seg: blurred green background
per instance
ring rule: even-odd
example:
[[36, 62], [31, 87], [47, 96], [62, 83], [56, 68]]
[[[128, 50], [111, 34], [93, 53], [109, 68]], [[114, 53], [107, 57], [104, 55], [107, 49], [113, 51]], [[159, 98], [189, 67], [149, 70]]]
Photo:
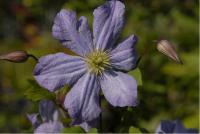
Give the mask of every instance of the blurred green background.
[[[180, 119], [186, 127], [190, 127], [199, 129], [199, 41], [199, 0], [124, 0], [126, 7], [126, 23], [125, 28], [119, 40], [120, 41], [131, 34], [137, 35], [139, 39], [137, 46], [138, 54], [142, 53], [145, 48], [147, 51], [139, 66], [142, 76], [143, 85], [138, 88], [139, 104], [136, 108], [113, 108], [105, 101], [103, 101], [103, 128], [105, 132], [128, 132], [129, 126], [136, 126], [141, 128], [145, 128], [153, 133], [162, 118], [171, 120]], [[77, 11], [78, 15], [85, 15], [89, 20], [90, 26], [92, 27], [93, 16], [92, 13], [95, 8], [104, 2], [104, 0], [26, 0], [0, 0], [0, 54], [17, 50], [25, 50], [39, 57], [47, 54], [59, 52], [67, 52], [67, 50], [60, 45], [60, 43], [51, 36], [51, 30], [54, 18], [57, 12], [62, 8], [70, 8]], [[30, 86], [28, 80], [33, 79], [32, 73], [35, 63], [32, 59], [23, 64], [17, 64], [0, 61], [0, 132], [32, 132], [31, 124], [26, 117], [27, 113], [37, 112], [37, 102], [32, 102], [27, 100], [24, 95], [26, 91]], [[182, 65], [176, 64], [168, 59], [164, 56], [156, 51], [155, 44], [151, 41], [162, 38], [172, 41], [184, 64]]]

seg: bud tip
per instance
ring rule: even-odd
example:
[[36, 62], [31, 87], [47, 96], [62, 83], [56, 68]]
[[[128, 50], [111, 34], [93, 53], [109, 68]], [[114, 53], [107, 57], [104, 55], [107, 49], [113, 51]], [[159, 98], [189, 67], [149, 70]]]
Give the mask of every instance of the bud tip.
[[170, 42], [166, 40], [161, 40], [157, 42], [157, 50], [174, 61], [177, 63], [182, 64], [183, 64], [183, 63], [179, 57], [176, 51]]

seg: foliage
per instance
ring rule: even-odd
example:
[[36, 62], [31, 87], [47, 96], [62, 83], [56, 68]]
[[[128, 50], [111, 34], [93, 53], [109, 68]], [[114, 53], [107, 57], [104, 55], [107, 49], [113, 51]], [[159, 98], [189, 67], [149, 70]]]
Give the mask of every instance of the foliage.
[[84, 133], [84, 131], [81, 127], [75, 126], [77, 127], [64, 128], [62, 132], [63, 133]]
[[130, 127], [129, 129], [129, 133], [135, 133], [142, 134], [140, 130], [139, 129], [134, 127]]
[[98, 133], [98, 130], [95, 128], [94, 128], [90, 129], [91, 130], [87, 133]]
[[133, 70], [128, 73], [128, 74], [132, 76], [136, 79], [138, 86], [142, 86], [142, 76], [141, 72], [139, 68], [137, 68]]
[[29, 82], [31, 86], [31, 87], [26, 90], [24, 94], [26, 98], [32, 101], [39, 101], [43, 99], [55, 100], [55, 94], [51, 92], [50, 92], [47, 90], [42, 88], [33, 80], [29, 80]]

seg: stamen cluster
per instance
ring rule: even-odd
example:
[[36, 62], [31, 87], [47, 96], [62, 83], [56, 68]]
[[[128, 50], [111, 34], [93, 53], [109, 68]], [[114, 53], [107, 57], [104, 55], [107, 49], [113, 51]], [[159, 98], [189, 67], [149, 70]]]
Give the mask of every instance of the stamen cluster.
[[104, 71], [108, 68], [109, 68], [110, 65], [109, 60], [109, 56], [106, 52], [102, 51], [95, 51], [93, 52], [92, 52], [86, 56], [86, 62], [88, 66], [88, 68], [90, 72], [95, 74], [97, 75], [101, 75], [103, 72]]

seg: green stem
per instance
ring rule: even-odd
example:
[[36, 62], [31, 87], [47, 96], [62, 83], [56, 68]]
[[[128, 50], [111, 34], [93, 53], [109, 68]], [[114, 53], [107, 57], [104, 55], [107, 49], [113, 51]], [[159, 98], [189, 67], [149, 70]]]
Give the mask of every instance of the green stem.
[[38, 62], [38, 58], [31, 54], [28, 54], [28, 56], [33, 58], [36, 62]]

